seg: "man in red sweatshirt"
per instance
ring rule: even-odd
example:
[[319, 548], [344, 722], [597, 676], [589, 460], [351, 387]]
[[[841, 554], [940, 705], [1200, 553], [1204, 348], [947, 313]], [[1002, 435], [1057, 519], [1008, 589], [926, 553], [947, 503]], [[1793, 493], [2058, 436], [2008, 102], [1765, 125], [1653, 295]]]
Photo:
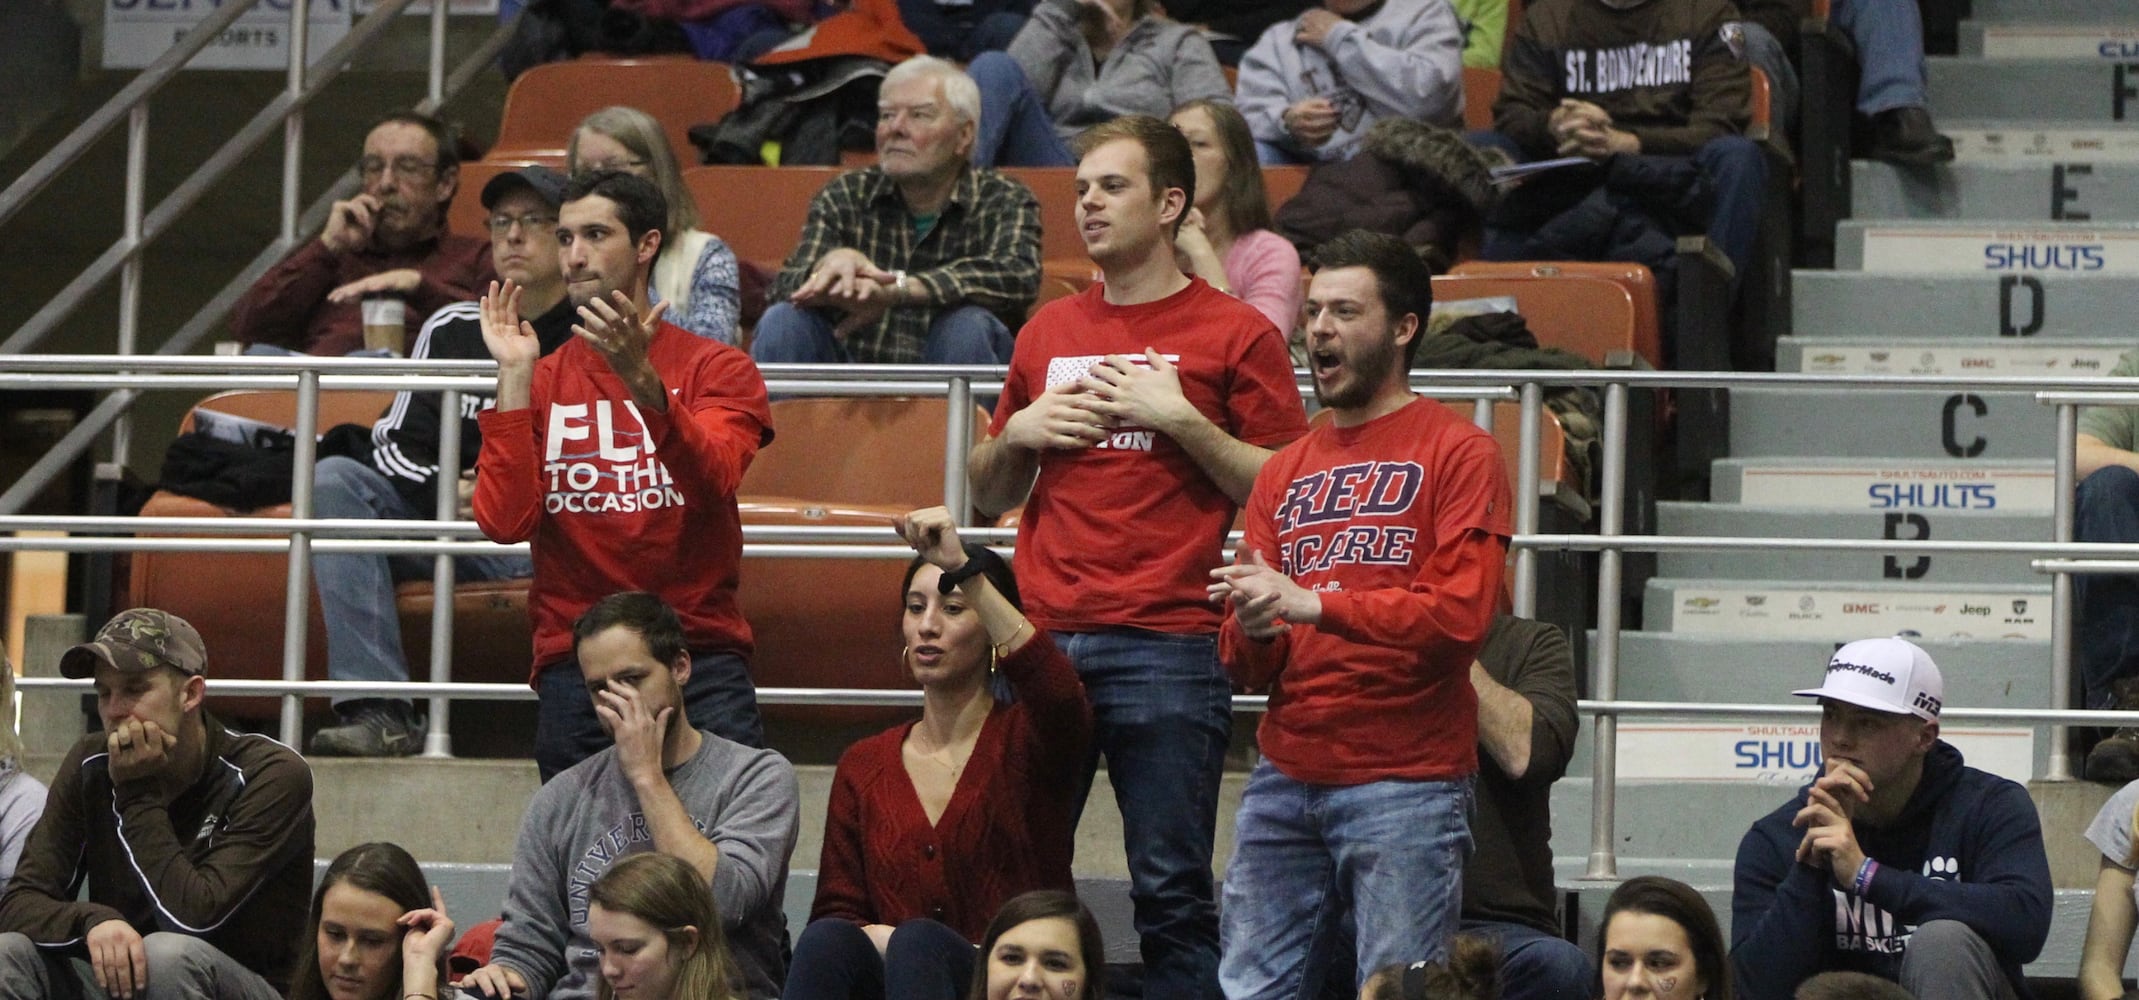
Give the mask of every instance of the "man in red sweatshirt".
[[748, 746], [762, 746], [762, 730], [748, 668], [753, 636], [735, 601], [742, 538], [734, 494], [752, 458], [773, 436], [764, 382], [748, 356], [733, 347], [693, 335], [662, 320], [666, 307], [648, 303], [647, 280], [662, 246], [667, 203], [651, 183], [624, 173], [601, 173], [575, 179], [566, 190], [558, 225], [567, 293], [582, 317], [573, 338], [545, 358], [533, 328], [519, 319], [516, 285], [494, 286], [481, 302], [484, 340], [499, 364], [496, 407], [483, 413], [473, 515], [485, 534], [501, 543], [532, 541], [535, 567], [529, 607], [534, 630], [533, 683], [540, 695], [535, 754], [544, 781], [610, 743], [599, 723], [573, 652], [572, 622], [593, 603], [615, 591], [649, 590], [677, 610], [693, 660], [684, 706], [692, 724]]
[[1236, 847], [1224, 884], [1220, 981], [1228, 1000], [1314, 996], [1346, 933], [1357, 942], [1353, 966], [1360, 977], [1391, 964], [1442, 959], [1457, 928], [1477, 756], [1477, 702], [1469, 671], [1494, 618], [1510, 530], [1510, 493], [1493, 437], [1444, 406], [1411, 393], [1407, 376], [1431, 303], [1430, 276], [1414, 252], [1394, 236], [1353, 231], [1317, 248], [1305, 312], [1315, 393], [1335, 417], [1263, 464], [1249, 497], [1237, 563], [1213, 571], [1212, 597], [1229, 603], [1219, 653], [1238, 683], [1272, 694], [1257, 740], [1263, 757], [1250, 776], [1237, 816]]

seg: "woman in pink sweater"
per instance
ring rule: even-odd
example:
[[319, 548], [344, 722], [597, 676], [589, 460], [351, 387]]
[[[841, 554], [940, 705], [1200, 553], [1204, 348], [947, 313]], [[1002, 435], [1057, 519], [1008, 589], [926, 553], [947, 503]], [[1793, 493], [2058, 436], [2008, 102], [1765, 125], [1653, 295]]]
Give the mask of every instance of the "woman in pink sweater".
[[1195, 165], [1195, 204], [1180, 228], [1176, 243], [1183, 270], [1248, 303], [1268, 317], [1288, 344], [1298, 322], [1302, 298], [1301, 259], [1291, 243], [1271, 230], [1272, 218], [1248, 123], [1231, 104], [1197, 99], [1175, 109], [1170, 120], [1189, 141]]
[[[902, 659], [925, 693], [922, 718], [853, 744], [836, 765], [811, 922], [797, 940], [783, 996], [789, 1000], [958, 1000], [972, 974], [976, 943], [1003, 902], [1032, 889], [1071, 889], [1072, 799], [1087, 752], [1092, 721], [1082, 686], [1068, 660], [1019, 611], [1016, 583], [1003, 559], [979, 544], [962, 544], [948, 510], [937, 506], [898, 518], [897, 530], [920, 554], [908, 568], [903, 588]], [[1015, 704], [997, 694], [1000, 680], [1016, 697]]]

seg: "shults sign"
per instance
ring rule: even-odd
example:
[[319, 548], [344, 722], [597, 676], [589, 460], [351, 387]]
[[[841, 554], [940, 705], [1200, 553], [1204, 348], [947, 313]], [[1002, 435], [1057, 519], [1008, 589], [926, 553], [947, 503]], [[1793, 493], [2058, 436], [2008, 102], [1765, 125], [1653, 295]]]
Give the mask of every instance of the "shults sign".
[[[106, 0], [103, 63], [105, 69], [136, 69], [148, 66], [219, 10], [224, 0]], [[289, 58], [291, 0], [261, 0], [242, 15], [188, 63], [188, 69], [285, 69]], [[346, 35], [352, 22], [349, 0], [311, 0], [306, 13], [309, 26], [308, 57], [314, 61]]]

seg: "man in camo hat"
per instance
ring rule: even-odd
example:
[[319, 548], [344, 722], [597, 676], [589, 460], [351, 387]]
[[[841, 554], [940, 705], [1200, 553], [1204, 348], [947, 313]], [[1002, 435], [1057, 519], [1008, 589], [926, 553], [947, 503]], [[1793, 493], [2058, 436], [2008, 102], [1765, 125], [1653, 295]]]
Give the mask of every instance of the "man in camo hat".
[[[311, 775], [301, 756], [268, 738], [230, 731], [204, 710], [206, 648], [191, 624], [162, 610], [133, 608], [114, 617], [94, 638], [63, 653], [60, 672], [73, 679], [93, 678], [102, 731], [83, 737], [66, 756], [0, 905], [0, 1000], [81, 995], [86, 998], [181, 997], [279, 998], [287, 988], [302, 939], [314, 848]], [[86, 899], [75, 891], [86, 880]]]

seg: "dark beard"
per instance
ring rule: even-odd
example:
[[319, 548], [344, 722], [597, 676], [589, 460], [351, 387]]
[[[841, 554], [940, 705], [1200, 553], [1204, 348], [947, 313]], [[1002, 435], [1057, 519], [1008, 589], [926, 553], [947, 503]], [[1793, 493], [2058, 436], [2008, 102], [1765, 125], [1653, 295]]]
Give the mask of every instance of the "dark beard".
[[1370, 404], [1400, 363], [1399, 349], [1393, 338], [1393, 331], [1389, 331], [1385, 336], [1361, 348], [1346, 364], [1350, 381], [1331, 392], [1325, 392], [1319, 379], [1315, 383], [1316, 398], [1323, 407], [1334, 409], [1361, 409]]

